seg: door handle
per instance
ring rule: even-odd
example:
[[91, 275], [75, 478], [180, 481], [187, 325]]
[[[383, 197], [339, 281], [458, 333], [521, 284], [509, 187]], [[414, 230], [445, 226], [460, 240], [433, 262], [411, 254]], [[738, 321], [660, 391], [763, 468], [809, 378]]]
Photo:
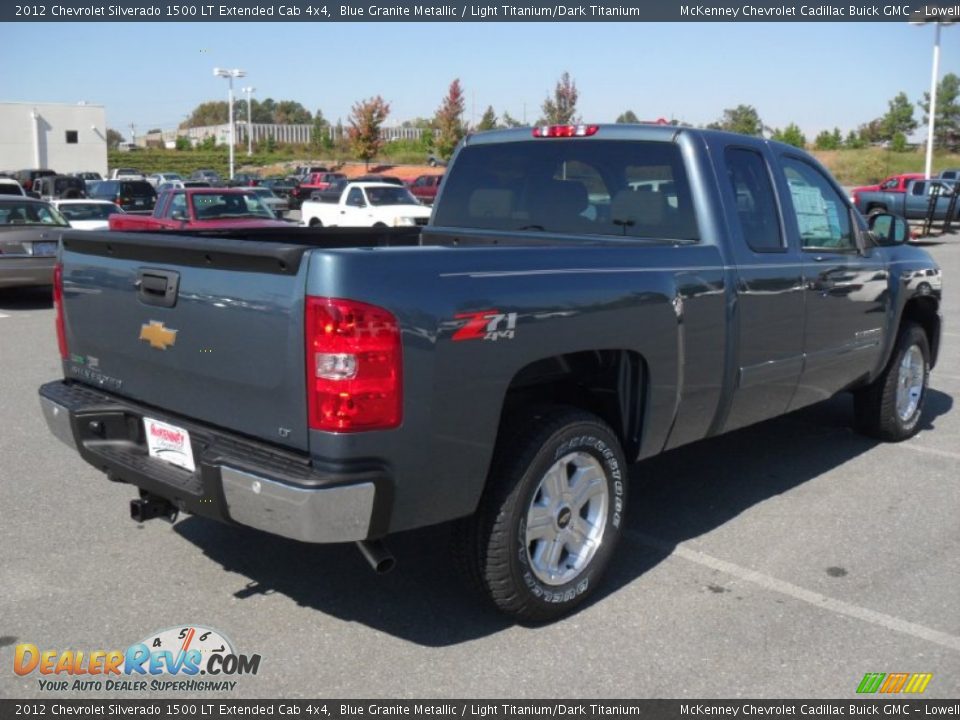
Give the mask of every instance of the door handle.
[[818, 255], [819, 256], [814, 256], [813, 259], [816, 262], [824, 262], [828, 259], [826, 256]]

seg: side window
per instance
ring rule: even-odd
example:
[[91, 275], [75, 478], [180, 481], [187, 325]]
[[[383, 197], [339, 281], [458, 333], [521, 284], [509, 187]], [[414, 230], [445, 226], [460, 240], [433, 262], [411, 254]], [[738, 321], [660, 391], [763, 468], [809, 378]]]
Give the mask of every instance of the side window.
[[896, 189], [898, 185], [898, 181], [895, 177], [883, 183], [880, 187], [883, 190], [889, 190]]
[[919, 181], [914, 183], [912, 190], [912, 194], [918, 196], [923, 196], [926, 192], [926, 182]]
[[824, 175], [810, 164], [793, 157], [783, 157], [783, 170], [791, 194], [794, 217], [804, 249], [829, 249], [847, 251], [856, 249], [849, 211], [843, 200]]
[[350, 190], [347, 197], [346, 204], [358, 207], [362, 207], [364, 203], [363, 195], [361, 189], [355, 187]]
[[725, 155], [729, 176], [736, 202], [737, 212], [744, 238], [748, 246], [756, 252], [766, 252], [783, 250], [784, 246], [776, 203], [772, 185], [766, 163], [759, 152], [743, 148], [727, 148]]
[[165, 215], [169, 217], [173, 217], [177, 216], [185, 218], [187, 217], [187, 210], [186, 197], [184, 193], [176, 193], [173, 197], [169, 204], [167, 211]]

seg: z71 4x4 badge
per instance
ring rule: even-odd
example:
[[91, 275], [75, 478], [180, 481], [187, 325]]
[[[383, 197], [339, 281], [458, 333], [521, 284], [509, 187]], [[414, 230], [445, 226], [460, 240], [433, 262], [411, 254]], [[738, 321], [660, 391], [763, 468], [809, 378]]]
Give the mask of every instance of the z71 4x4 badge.
[[455, 315], [456, 320], [466, 320], [465, 324], [456, 331], [452, 337], [453, 341], [478, 340], [488, 340], [492, 341], [514, 339], [518, 313], [502, 313], [497, 310], [486, 310], [477, 312], [463, 313]]

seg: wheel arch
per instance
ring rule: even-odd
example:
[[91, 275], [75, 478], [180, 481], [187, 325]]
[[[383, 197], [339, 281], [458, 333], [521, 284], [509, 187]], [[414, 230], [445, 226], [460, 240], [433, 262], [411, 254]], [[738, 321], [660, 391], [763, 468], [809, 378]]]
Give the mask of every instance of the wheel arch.
[[907, 301], [901, 314], [898, 329], [903, 327], [907, 322], [914, 322], [922, 328], [927, 338], [930, 350], [930, 367], [934, 368], [938, 356], [940, 340], [940, 325], [939, 304], [933, 296], [919, 296], [911, 298]]
[[643, 425], [643, 411], [648, 373], [647, 362], [637, 351], [621, 349], [603, 349], [577, 352], [547, 357], [527, 364], [513, 376], [506, 392], [497, 433], [498, 440], [511, 419], [523, 414], [527, 409], [549, 405], [560, 405], [578, 408], [592, 413], [609, 425], [618, 439], [628, 459], [635, 459], [639, 454]]

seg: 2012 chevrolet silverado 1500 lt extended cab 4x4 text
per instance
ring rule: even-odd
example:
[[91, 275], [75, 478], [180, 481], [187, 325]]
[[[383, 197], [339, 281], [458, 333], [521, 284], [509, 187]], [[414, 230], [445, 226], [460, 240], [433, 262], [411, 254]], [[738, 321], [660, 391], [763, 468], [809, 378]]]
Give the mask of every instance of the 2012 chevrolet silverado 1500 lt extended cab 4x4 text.
[[500, 610], [528, 620], [548, 620], [572, 609], [597, 587], [629, 513], [627, 473], [629, 463], [823, 400], [840, 391], [854, 391], [856, 425], [870, 435], [896, 441], [915, 434], [940, 340], [940, 270], [924, 250], [905, 244], [905, 221], [879, 214], [868, 225], [828, 173], [801, 150], [762, 139], [669, 126], [583, 125], [519, 129], [470, 135], [455, 154], [428, 226], [396, 230], [286, 228], [207, 234], [64, 233], [55, 285], [57, 329], [65, 379], [41, 387], [41, 405], [53, 432], [111, 478], [140, 488], [131, 513], [141, 520], [182, 510], [312, 543], [357, 542], [374, 565], [391, 564], [383, 539], [394, 532], [455, 520], [454, 545], [469, 575]]

